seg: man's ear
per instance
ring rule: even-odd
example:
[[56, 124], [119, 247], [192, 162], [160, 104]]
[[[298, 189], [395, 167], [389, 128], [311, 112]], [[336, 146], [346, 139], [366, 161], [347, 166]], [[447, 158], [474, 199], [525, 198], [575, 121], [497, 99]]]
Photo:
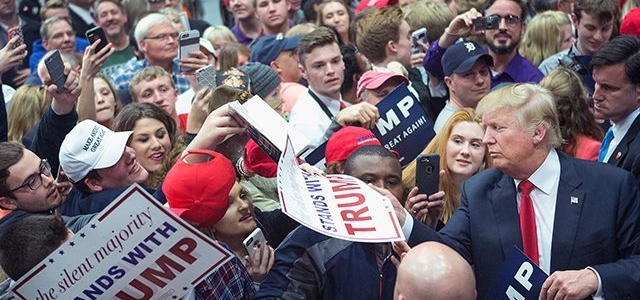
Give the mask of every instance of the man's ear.
[[269, 66], [270, 66], [272, 70], [276, 71], [276, 74], [277, 72], [280, 76], [281, 72], [280, 68], [278, 64], [275, 60], [271, 62]]
[[303, 64], [298, 64], [299, 69], [303, 78], [308, 81], [310, 79], [308, 78], [305, 68], [301, 65]]
[[99, 192], [103, 190], [103, 188], [97, 180], [93, 178], [88, 178], [84, 179], [84, 181], [85, 185], [93, 192]]
[[534, 133], [532, 138], [533, 140], [534, 145], [539, 145], [542, 141], [546, 140], [547, 133], [548, 129], [546, 124], [542, 123], [541, 123], [534, 129]]
[[14, 199], [6, 197], [0, 197], [0, 208], [7, 210], [15, 210], [18, 208], [17, 201]]
[[140, 52], [144, 53], [146, 52], [147, 44], [146, 46], [146, 42], [143, 38], [142, 40], [138, 41], [138, 45], [139, 45]]

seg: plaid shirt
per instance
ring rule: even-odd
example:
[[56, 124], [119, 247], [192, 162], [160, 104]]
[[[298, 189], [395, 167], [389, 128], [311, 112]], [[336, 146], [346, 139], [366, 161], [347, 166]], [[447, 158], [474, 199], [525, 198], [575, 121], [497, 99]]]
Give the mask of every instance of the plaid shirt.
[[[120, 69], [111, 73], [111, 82], [116, 90], [128, 90], [130, 83], [137, 72], [150, 65], [146, 59], [138, 60], [133, 59], [122, 65]], [[175, 84], [179, 94], [181, 94], [189, 90], [191, 86], [186, 77], [180, 71], [178, 58], [173, 59], [172, 74], [172, 79]]]
[[207, 277], [199, 284], [195, 287], [196, 300], [249, 300], [254, 298], [255, 291], [252, 280], [249, 275], [246, 269], [238, 258], [234, 256], [230, 261], [224, 264], [218, 269]]

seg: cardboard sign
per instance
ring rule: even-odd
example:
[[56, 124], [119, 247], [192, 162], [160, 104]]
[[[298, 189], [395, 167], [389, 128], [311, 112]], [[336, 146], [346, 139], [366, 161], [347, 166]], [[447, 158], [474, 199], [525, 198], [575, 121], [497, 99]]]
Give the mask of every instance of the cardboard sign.
[[[380, 117], [372, 131], [380, 141], [383, 146], [388, 149], [397, 151], [400, 155], [399, 160], [403, 167], [407, 165], [417, 157], [424, 149], [429, 142], [434, 138], [435, 134], [432, 123], [420, 105], [418, 99], [409, 90], [406, 84], [402, 83], [382, 100], [376, 105], [379, 111]], [[314, 166], [323, 159], [325, 154], [326, 142], [304, 157], [305, 161]]]
[[85, 227], [33, 269], [20, 279], [12, 289], [17, 299], [72, 299], [76, 300], [91, 299], [179, 299], [208, 275], [232, 258], [233, 254], [217, 243], [210, 239], [166, 209], [140, 186], [134, 183]]
[[346, 175], [330, 175], [322, 176], [306, 174], [298, 167], [296, 157], [289, 141], [279, 161], [277, 174], [278, 190], [283, 212], [301, 224], [322, 234], [336, 238], [358, 242], [369, 242], [374, 243], [404, 240], [404, 236], [390, 200], [369, 187], [365, 183], [354, 177]]
[[501, 268], [498, 275], [494, 280], [488, 294], [482, 299], [489, 300], [515, 300], [538, 299], [542, 286], [548, 275], [534, 263], [519, 249], [515, 246], [513, 246]]

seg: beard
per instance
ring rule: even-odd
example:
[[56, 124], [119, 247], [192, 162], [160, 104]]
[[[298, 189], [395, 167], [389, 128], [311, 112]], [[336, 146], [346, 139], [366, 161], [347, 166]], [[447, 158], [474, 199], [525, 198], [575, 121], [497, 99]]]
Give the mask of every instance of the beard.
[[519, 43], [519, 40], [517, 40], [506, 46], [502, 45], [497, 45], [493, 43], [488, 43], [488, 46], [493, 53], [500, 55], [509, 54], [513, 52], [517, 47]]

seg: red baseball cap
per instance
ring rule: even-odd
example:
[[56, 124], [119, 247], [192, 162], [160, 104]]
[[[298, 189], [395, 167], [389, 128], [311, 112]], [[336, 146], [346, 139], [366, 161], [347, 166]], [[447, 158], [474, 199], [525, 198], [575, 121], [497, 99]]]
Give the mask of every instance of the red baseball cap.
[[366, 9], [371, 8], [383, 8], [383, 7], [396, 5], [398, 2], [398, 0], [364, 0], [360, 1], [353, 14], [357, 14]]
[[[235, 170], [231, 162], [221, 154], [210, 150], [191, 150], [178, 160], [165, 177], [162, 189], [166, 197], [171, 211], [183, 219], [200, 228], [209, 227], [217, 223], [225, 214], [228, 208], [228, 196], [236, 181]], [[189, 163], [185, 161], [186, 157], [194, 154], [205, 154], [211, 156], [210, 160], [202, 163]]]
[[348, 158], [351, 153], [360, 147], [368, 145], [381, 145], [380, 141], [377, 138], [370, 130], [361, 127], [351, 126], [345, 126], [330, 137], [327, 143], [325, 151], [326, 165], [345, 160]]
[[250, 139], [245, 145], [245, 150], [243, 158], [244, 162], [244, 166], [247, 171], [251, 173], [259, 175], [263, 177], [271, 178], [277, 176], [277, 164], [267, 153], [263, 151], [253, 139]]
[[640, 8], [634, 8], [628, 12], [621, 23], [620, 28], [620, 34], [627, 34], [636, 36], [640, 36]]

